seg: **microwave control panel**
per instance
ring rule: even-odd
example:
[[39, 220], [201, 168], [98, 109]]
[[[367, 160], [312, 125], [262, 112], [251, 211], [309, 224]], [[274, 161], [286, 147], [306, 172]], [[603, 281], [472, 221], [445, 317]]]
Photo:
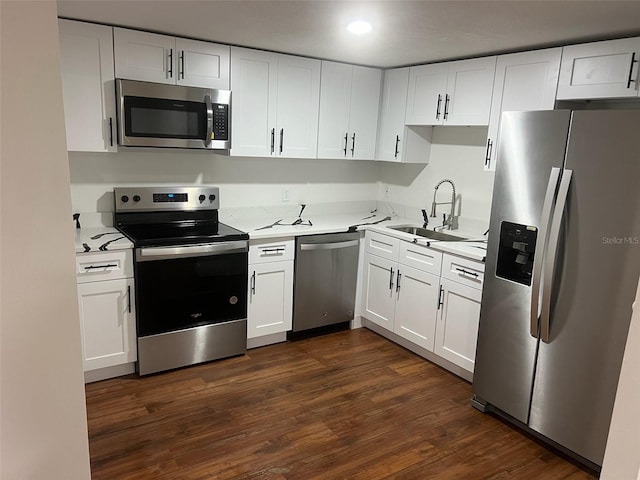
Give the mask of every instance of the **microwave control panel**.
[[228, 140], [228, 138], [229, 104], [219, 104], [213, 103], [213, 123], [212, 136], [211, 140]]

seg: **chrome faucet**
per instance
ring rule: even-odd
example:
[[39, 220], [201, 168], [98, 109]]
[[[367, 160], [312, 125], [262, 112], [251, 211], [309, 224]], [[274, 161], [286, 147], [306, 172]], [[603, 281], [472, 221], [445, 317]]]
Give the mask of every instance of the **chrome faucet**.
[[[458, 222], [455, 213], [456, 191], [454, 182], [449, 179], [443, 179], [436, 184], [431, 208], [431, 218], [436, 217], [436, 209], [438, 205], [451, 204], [451, 209], [448, 219], [444, 213], [442, 225], [434, 228], [435, 231], [438, 228], [446, 228], [450, 230], [458, 229]], [[443, 183], [447, 183], [451, 184], [452, 190], [451, 202], [437, 202], [436, 197], [438, 189]]]

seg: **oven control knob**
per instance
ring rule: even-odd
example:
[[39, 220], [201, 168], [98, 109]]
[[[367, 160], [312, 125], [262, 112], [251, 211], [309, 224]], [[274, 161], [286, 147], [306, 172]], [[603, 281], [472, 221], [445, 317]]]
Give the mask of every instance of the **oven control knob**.
[[133, 197], [133, 201], [135, 202], [139, 202], [141, 198], [139, 195], [134, 195]]
[[216, 196], [214, 194], [210, 194], [209, 197], [209, 201], [212, 202], [216, 199]]
[[121, 196], [121, 200], [123, 203], [127, 203], [129, 201], [129, 197], [127, 195], [123, 195]]
[[206, 199], [205, 195], [201, 194], [199, 197], [199, 201], [202, 203]]

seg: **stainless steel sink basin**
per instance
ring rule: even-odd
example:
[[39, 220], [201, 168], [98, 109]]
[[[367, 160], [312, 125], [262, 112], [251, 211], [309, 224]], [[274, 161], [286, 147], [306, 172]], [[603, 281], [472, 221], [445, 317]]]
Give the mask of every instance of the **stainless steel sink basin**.
[[467, 238], [444, 233], [439, 231], [435, 231], [415, 226], [399, 225], [401, 226], [392, 226], [386, 227], [394, 230], [419, 236], [433, 240], [444, 241], [457, 241], [464, 240]]

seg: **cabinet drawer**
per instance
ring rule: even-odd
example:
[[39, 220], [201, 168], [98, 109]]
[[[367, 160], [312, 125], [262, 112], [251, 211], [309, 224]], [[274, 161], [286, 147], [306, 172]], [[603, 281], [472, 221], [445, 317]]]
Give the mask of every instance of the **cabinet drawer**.
[[365, 251], [374, 255], [394, 261], [398, 260], [400, 245], [401, 241], [399, 239], [389, 236], [370, 231], [366, 231], [365, 238]]
[[444, 254], [442, 262], [442, 277], [477, 289], [482, 289], [484, 274], [484, 263], [478, 262], [448, 254]]
[[440, 274], [442, 263], [442, 253], [423, 246], [407, 242], [401, 242], [400, 245], [399, 262], [406, 265], [413, 267], [422, 271], [430, 273], [439, 276]]
[[295, 245], [294, 238], [288, 238], [257, 240], [251, 240], [249, 248], [249, 263], [251, 264], [294, 259]]
[[101, 253], [81, 253], [76, 255], [76, 265], [77, 283], [83, 283], [133, 277], [133, 273], [132, 250], [120, 250]]

